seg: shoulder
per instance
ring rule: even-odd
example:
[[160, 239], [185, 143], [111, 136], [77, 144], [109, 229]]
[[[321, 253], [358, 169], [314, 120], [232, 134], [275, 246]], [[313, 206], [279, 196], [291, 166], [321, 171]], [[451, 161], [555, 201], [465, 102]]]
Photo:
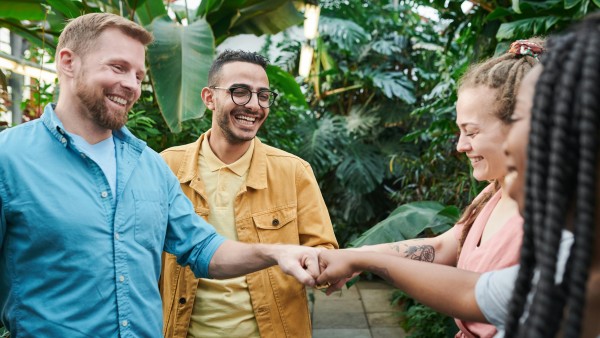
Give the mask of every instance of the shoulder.
[[0, 132], [0, 156], [8, 156], [14, 158], [18, 156], [29, 154], [33, 151], [40, 150], [52, 143], [45, 138], [41, 137], [44, 134], [50, 135], [50, 134], [38, 118], [37, 120], [36, 120], [12, 127]]
[[290, 153], [280, 149], [261, 143], [261, 147], [263, 147], [268, 160], [271, 162], [294, 165], [309, 168], [310, 164], [306, 161], [296, 155]]

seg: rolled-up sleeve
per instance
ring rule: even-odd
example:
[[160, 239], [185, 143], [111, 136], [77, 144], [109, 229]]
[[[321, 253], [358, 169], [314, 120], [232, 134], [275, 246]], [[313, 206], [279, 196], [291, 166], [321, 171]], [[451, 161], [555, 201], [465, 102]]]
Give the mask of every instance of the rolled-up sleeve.
[[194, 209], [192, 204], [182, 191], [179, 183], [175, 177], [171, 175], [172, 182], [170, 182], [167, 232], [165, 238], [164, 251], [175, 255], [179, 264], [183, 266], [189, 266], [196, 276], [200, 278], [210, 278], [208, 268], [214, 254], [218, 247], [224, 242], [225, 238], [216, 233], [215, 229], [203, 219], [195, 213]]

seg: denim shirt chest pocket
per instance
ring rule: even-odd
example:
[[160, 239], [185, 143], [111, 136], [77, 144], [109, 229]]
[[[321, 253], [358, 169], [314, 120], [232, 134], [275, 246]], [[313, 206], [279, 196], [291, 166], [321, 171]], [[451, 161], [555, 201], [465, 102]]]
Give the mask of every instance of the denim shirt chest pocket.
[[166, 207], [159, 191], [134, 191], [133, 193], [135, 216], [134, 238], [136, 242], [150, 250], [154, 250], [162, 243], [167, 224], [166, 213]]
[[292, 205], [290, 206], [284, 206], [269, 210], [269, 211], [259, 213], [252, 216], [258, 235], [260, 242], [265, 243], [276, 243], [299, 244], [299, 237], [297, 223], [297, 212], [296, 205]]

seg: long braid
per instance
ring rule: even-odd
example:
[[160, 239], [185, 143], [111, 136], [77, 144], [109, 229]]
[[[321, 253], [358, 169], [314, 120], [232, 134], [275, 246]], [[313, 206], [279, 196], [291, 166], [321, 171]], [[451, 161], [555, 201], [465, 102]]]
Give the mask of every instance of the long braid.
[[595, 189], [596, 185], [596, 168], [598, 163], [599, 125], [598, 107], [600, 107], [600, 89], [600, 32], [596, 31], [596, 33], [589, 36], [582, 64], [585, 73], [582, 77], [578, 90], [581, 94], [580, 108], [575, 111], [580, 112], [579, 129], [580, 154], [577, 193], [577, 208], [574, 226], [575, 243], [569, 259], [570, 271], [569, 278], [564, 281], [567, 285], [568, 294], [567, 313], [564, 330], [566, 337], [579, 337], [580, 335], [585, 298], [586, 283], [588, 278], [588, 270], [594, 245], [594, 228], [596, 197]]
[[[526, 184], [526, 197], [524, 235], [520, 269], [506, 325], [506, 337], [514, 337], [518, 331], [520, 337], [553, 337], [562, 329], [564, 336], [574, 338], [580, 336], [583, 309], [585, 304], [585, 292], [594, 239], [596, 191], [596, 174], [598, 161], [600, 122], [600, 29], [600, 15], [594, 15], [585, 20], [575, 31], [548, 41], [549, 52], [543, 62], [544, 69], [537, 83], [532, 113]], [[573, 227], [574, 241], [563, 280], [560, 286], [554, 285], [561, 232], [567, 219], [567, 210], [575, 210]], [[525, 311], [527, 297], [532, 289], [531, 279], [534, 269], [539, 272], [539, 280], [533, 290], [533, 300], [524, 324], [519, 321]], [[576, 200], [575, 206], [568, 203], [574, 196]]]

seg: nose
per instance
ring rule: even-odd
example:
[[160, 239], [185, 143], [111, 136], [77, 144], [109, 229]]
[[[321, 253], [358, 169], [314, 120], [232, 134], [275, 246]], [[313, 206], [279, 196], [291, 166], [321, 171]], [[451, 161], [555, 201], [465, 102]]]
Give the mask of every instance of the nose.
[[136, 92], [140, 87], [140, 82], [135, 72], [128, 72], [124, 74], [121, 80], [121, 85], [126, 88], [134, 92]]
[[459, 138], [456, 146], [456, 150], [459, 152], [463, 153], [468, 151], [471, 150], [471, 146], [467, 139], [466, 141], [466, 136], [465, 136], [461, 133], [459, 136]]
[[250, 99], [248, 103], [246, 103], [245, 107], [252, 110], [253, 111], [257, 111], [263, 108], [259, 105], [259, 102], [258, 93], [252, 93], [251, 91], [250, 95]]

